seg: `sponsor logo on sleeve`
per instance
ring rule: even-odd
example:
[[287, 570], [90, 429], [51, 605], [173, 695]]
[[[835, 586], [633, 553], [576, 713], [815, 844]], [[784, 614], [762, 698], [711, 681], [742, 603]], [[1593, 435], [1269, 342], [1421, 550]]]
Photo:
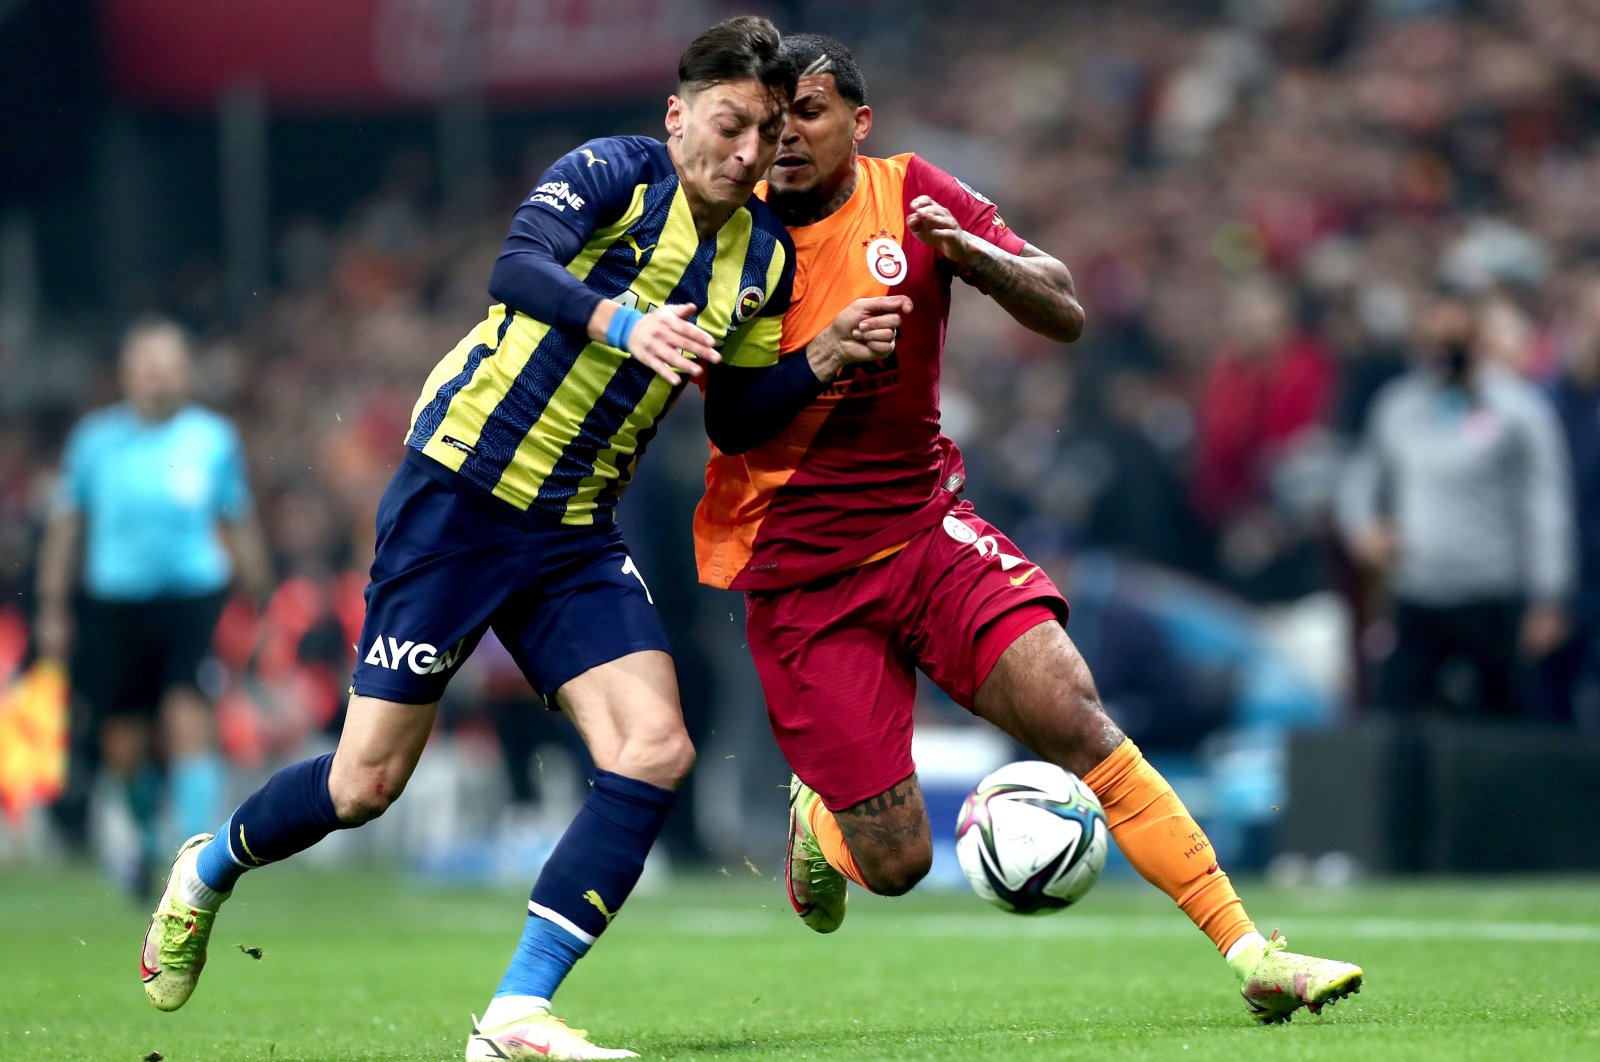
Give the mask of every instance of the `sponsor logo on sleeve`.
[[574, 192], [568, 181], [549, 181], [538, 186], [530, 197], [529, 202], [548, 206], [559, 212], [565, 212], [569, 206], [575, 212], [581, 211], [585, 203], [585, 198]]

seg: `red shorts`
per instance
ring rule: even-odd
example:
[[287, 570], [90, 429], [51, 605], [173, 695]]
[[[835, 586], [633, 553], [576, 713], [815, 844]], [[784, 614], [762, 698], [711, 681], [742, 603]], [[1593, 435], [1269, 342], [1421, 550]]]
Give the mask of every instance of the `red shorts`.
[[884, 559], [794, 588], [747, 593], [747, 628], [752, 655], [763, 686], [774, 736], [792, 769], [834, 811], [845, 809], [886, 791], [915, 772], [911, 749], [916, 672], [919, 668], [958, 703], [971, 710], [977, 690], [1003, 652], [1021, 634], [1042, 622], [1067, 619], [1068, 605], [1051, 580], [1002, 533], [976, 515], [970, 503], [960, 501], [943, 522], [916, 535], [904, 548]]

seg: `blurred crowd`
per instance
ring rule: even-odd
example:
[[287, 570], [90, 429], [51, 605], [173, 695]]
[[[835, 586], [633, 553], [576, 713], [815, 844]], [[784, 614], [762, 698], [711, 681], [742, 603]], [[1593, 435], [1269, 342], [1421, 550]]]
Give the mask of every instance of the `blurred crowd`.
[[[1190, 576], [1260, 606], [1334, 593], [1349, 609], [1345, 703], [1370, 705], [1398, 641], [1392, 571], [1334, 504], [1388, 388], [1411, 373], [1442, 379], [1445, 341], [1427, 323], [1440, 300], [1467, 307], [1459, 333], [1481, 371], [1520, 380], [1561, 444], [1553, 466], [1567, 515], [1555, 532], [1569, 558], [1554, 583], [1495, 589], [1516, 608], [1543, 607], [1541, 631], [1516, 633], [1516, 714], [1600, 725], [1600, 195], [1600, 0], [1250, 0], [1197, 4], [1134, 0], [1113, 5], [1025, 3], [933, 10], [915, 3], [804, 4], [808, 29], [838, 32], [860, 55], [876, 117], [868, 153], [920, 152], [996, 201], [1012, 228], [1071, 267], [1090, 321], [1082, 342], [1061, 348], [1017, 326], [985, 300], [962, 297], [952, 319], [943, 378], [945, 428], [965, 449], [972, 499], [1033, 555], [1067, 559], [1096, 550]], [[427, 153], [397, 150], [379, 187], [334, 224], [310, 214], [275, 218], [274, 291], [243, 316], [224, 311], [220, 275], [202, 269], [163, 279], [150, 302], [194, 331], [202, 399], [239, 425], [280, 589], [265, 607], [273, 632], [264, 647], [247, 607], [223, 623], [223, 642], [238, 667], [250, 663], [296, 712], [290, 734], [331, 724], [338, 712], [377, 506], [426, 372], [484, 312], [486, 280], [514, 206], [569, 138], [564, 130], [527, 144], [523, 167], [467, 198], [443, 196]], [[686, 530], [705, 451], [693, 395], [666, 421], [625, 517], [684, 621], [687, 687], [728, 644], [700, 636], [724, 601], [696, 605]], [[109, 373], [84, 385], [80, 406], [11, 419], [0, 433], [0, 535], [5, 539], [7, 601], [27, 600], [32, 540], [47, 507], [51, 467], [39, 447], [84, 410], [117, 398]], [[236, 719], [235, 753], [261, 755], [276, 743], [260, 711]], [[1463, 712], [1487, 711], [1484, 679], [1445, 680], [1437, 695]], [[521, 697], [502, 664], [481, 683], [488, 699]]]

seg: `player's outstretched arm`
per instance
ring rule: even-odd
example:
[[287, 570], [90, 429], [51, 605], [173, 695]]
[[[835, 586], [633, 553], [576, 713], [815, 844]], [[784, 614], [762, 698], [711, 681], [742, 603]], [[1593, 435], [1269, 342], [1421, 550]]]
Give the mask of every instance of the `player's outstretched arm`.
[[832, 381], [837, 372], [846, 365], [880, 359], [892, 352], [903, 317], [911, 311], [911, 300], [900, 295], [855, 300], [840, 313], [829, 327], [802, 350], [780, 357], [776, 363], [759, 367], [719, 366], [707, 376], [705, 422], [709, 439], [725, 454], [741, 454], [773, 438]]
[[714, 365], [721, 360], [711, 335], [689, 320], [698, 308], [688, 304], [669, 304], [645, 313], [603, 298], [592, 311], [587, 327], [588, 337], [630, 354], [675, 387], [681, 382], [680, 373], [697, 378], [703, 370], [692, 358]]
[[819, 381], [827, 382], [848, 364], [880, 360], [893, 352], [899, 329], [912, 307], [911, 300], [903, 296], [879, 296], [857, 299], [837, 315], [832, 324], [808, 344], [805, 351], [807, 360]]
[[1023, 326], [1059, 342], [1074, 342], [1083, 332], [1085, 313], [1077, 298], [1071, 273], [1063, 263], [1030, 244], [1017, 256], [965, 231], [951, 212], [927, 195], [913, 199], [907, 221], [910, 233], [974, 276], [992, 298]]

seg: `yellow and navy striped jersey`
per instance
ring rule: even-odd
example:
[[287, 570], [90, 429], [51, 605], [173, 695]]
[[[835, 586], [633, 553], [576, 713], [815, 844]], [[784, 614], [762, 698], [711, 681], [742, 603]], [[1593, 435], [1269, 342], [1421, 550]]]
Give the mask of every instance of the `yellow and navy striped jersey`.
[[[607, 523], [661, 417], [681, 391], [624, 352], [588, 338], [583, 325], [598, 298], [609, 298], [645, 313], [667, 303], [691, 303], [701, 308], [694, 320], [715, 339], [726, 365], [775, 365], [794, 274], [793, 243], [765, 203], [753, 196], [718, 232], [701, 241], [665, 143], [646, 137], [615, 137], [592, 140], [554, 163], [517, 211], [490, 290], [501, 301], [433, 370], [414, 409], [407, 445], [515, 507], [571, 525]], [[528, 248], [545, 248], [543, 262]], [[539, 267], [565, 270], [542, 276]]]

